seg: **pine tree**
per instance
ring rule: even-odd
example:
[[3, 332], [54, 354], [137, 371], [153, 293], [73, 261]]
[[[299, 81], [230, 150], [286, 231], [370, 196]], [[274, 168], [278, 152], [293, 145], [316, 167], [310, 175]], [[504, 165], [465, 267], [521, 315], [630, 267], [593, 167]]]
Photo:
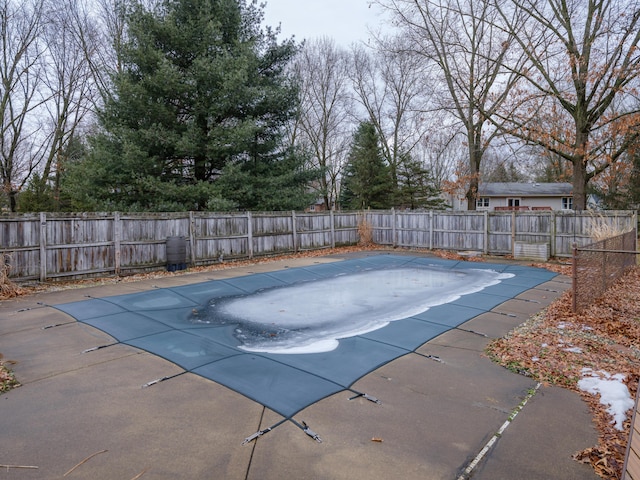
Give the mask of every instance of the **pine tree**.
[[435, 186], [429, 171], [418, 161], [407, 154], [404, 154], [398, 167], [398, 190], [396, 194], [396, 207], [415, 209], [443, 209], [448, 206], [443, 198], [439, 196], [440, 192]]
[[[149, 10], [140, 3], [132, 3], [128, 20], [128, 39], [121, 52], [123, 69], [113, 77], [114, 91], [107, 101], [100, 116], [102, 131], [91, 139], [92, 151], [87, 165], [80, 167], [92, 177], [93, 195], [104, 207], [128, 210], [182, 210], [205, 209], [212, 199], [222, 199], [240, 208], [259, 208], [263, 205], [251, 199], [257, 197], [238, 198], [238, 191], [222, 191], [214, 185], [230, 173], [242, 172], [248, 189], [260, 188], [284, 174], [297, 192], [304, 188], [308, 175], [292, 176], [288, 168], [299, 172], [304, 159], [282, 147], [282, 128], [293, 118], [297, 104], [297, 88], [284, 71], [297, 49], [293, 41], [277, 42], [274, 31], [261, 28], [262, 10], [255, 3], [242, 0], [164, 0], [157, 9]], [[279, 192], [277, 196], [289, 207], [290, 203]], [[288, 167], [284, 170], [278, 165], [284, 161]]]
[[370, 122], [362, 122], [354, 135], [341, 187], [341, 204], [344, 209], [365, 209], [369, 208], [380, 209], [390, 208], [393, 204], [393, 184], [388, 165], [384, 161], [378, 136], [374, 125]]

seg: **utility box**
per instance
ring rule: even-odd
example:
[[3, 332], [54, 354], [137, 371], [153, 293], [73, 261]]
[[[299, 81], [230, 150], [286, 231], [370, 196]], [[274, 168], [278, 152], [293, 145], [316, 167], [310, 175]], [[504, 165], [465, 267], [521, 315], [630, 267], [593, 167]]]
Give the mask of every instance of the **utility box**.
[[549, 245], [547, 242], [535, 243], [516, 241], [514, 244], [514, 259], [522, 259], [544, 261], [548, 261], [550, 256], [549, 253]]
[[166, 250], [167, 270], [172, 272], [175, 271], [187, 269], [187, 264], [186, 237], [173, 236], [171, 237], [167, 237], [166, 242]]

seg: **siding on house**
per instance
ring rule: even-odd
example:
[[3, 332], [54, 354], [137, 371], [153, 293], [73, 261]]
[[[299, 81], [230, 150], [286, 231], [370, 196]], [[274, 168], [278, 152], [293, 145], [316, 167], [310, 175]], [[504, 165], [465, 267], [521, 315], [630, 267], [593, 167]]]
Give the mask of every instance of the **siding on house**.
[[[486, 210], [493, 211], [497, 206], [499, 210], [517, 204], [521, 207], [528, 207], [528, 209], [540, 209], [567, 210], [573, 196], [571, 183], [527, 183], [507, 182], [497, 183], [481, 183], [478, 192], [478, 203], [477, 210], [482, 211]], [[455, 209], [466, 210], [466, 200], [452, 203]]]

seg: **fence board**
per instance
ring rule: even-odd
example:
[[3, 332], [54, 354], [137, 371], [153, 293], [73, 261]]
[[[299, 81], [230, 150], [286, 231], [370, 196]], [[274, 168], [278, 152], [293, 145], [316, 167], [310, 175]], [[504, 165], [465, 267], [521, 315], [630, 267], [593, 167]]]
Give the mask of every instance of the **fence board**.
[[358, 225], [364, 218], [371, 224], [374, 243], [411, 248], [419, 248], [482, 251], [489, 254], [511, 254], [514, 241], [549, 243], [552, 256], [571, 257], [573, 242], [580, 246], [591, 243], [590, 230], [599, 224], [608, 224], [615, 228], [634, 227], [637, 221], [636, 212], [602, 212], [597, 214], [564, 212], [414, 212], [386, 211], [302, 213], [294, 212], [219, 213], [201, 212], [158, 214], [101, 213], [0, 215], [0, 252], [10, 256], [10, 277], [17, 280], [42, 279], [60, 277], [79, 277], [101, 273], [127, 273], [161, 268], [166, 265], [166, 237], [179, 236], [187, 239], [187, 260], [194, 265], [206, 265], [226, 260], [356, 244], [359, 240]]

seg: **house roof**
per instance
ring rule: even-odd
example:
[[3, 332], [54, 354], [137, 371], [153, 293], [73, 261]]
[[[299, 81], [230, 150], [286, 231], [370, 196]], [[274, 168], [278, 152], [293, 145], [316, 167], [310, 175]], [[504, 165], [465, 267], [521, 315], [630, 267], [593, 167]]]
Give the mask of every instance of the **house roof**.
[[478, 190], [478, 195], [485, 197], [563, 197], [572, 196], [572, 185], [569, 183], [527, 183], [509, 182], [497, 183], [481, 183]]

